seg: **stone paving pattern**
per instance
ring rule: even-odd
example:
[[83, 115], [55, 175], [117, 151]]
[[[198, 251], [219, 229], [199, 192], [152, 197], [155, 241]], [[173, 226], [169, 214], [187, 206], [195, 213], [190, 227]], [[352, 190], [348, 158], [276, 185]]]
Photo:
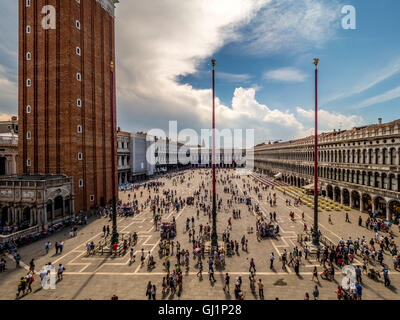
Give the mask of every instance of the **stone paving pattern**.
[[[45, 290], [41, 288], [38, 273], [32, 286], [33, 292], [20, 298], [39, 300], [54, 299], [102, 299], [109, 300], [114, 293], [121, 299], [146, 299], [145, 292], [148, 280], [157, 285], [157, 299], [177, 299], [177, 295], [161, 297], [161, 278], [167, 274], [158, 255], [159, 231], [155, 231], [151, 213], [148, 208], [134, 217], [118, 218], [118, 232], [137, 232], [139, 237], [138, 243], [134, 248], [136, 252], [136, 262], [129, 264], [129, 252], [124, 257], [96, 256], [87, 257], [86, 244], [90, 239], [97, 243], [101, 236], [103, 225], [112, 224], [107, 218], [91, 217], [87, 226], [81, 226], [76, 237], [70, 238], [68, 228], [51, 236], [19, 249], [22, 260], [20, 268], [15, 268], [15, 263], [7, 257], [7, 271], [0, 274], [0, 299], [15, 299], [18, 279], [26, 274], [30, 259], [35, 257], [37, 273], [49, 260], [57, 267], [60, 262], [65, 266], [64, 279], [58, 282], [55, 290]], [[337, 267], [335, 275], [336, 281], [320, 280], [320, 283], [311, 281], [313, 265], [318, 266], [319, 274], [322, 270], [315, 258], [306, 261], [302, 260], [299, 277], [290, 266], [285, 272], [277, 258], [275, 262], [275, 269], [269, 270], [269, 256], [272, 251], [277, 257], [285, 248], [290, 252], [297, 244], [297, 234], [304, 230], [300, 215], [304, 211], [307, 225], [312, 226], [313, 210], [303, 205], [299, 207], [285, 205], [286, 196], [277, 190], [277, 206], [271, 209], [265, 197], [270, 191], [262, 191], [263, 197], [259, 202], [262, 212], [267, 213], [276, 211], [280, 229], [280, 236], [276, 239], [256, 240], [256, 234], [247, 234], [248, 227], [255, 228], [256, 220], [255, 214], [249, 211], [245, 204], [234, 204], [235, 209], [241, 209], [241, 219], [232, 219], [231, 239], [239, 241], [244, 234], [249, 239], [248, 252], [240, 250], [239, 256], [226, 257], [226, 266], [224, 270], [216, 269], [215, 276], [217, 281], [212, 285], [208, 279], [208, 269], [207, 260], [203, 261], [204, 270], [202, 281], [197, 276], [196, 261], [191, 254], [189, 273], [184, 270], [182, 299], [234, 299], [234, 281], [240, 274], [243, 279], [242, 290], [246, 299], [259, 299], [250, 290], [248, 272], [250, 258], [254, 258], [257, 271], [256, 278], [263, 281], [265, 299], [303, 299], [305, 292], [311, 295], [314, 285], [318, 285], [321, 299], [336, 299], [335, 291], [343, 277]], [[349, 214], [351, 223], [345, 223], [345, 212], [331, 212], [333, 225], [328, 224], [328, 213], [323, 212], [319, 214], [320, 228], [323, 234], [336, 244], [342, 236], [346, 240], [350, 235], [353, 239], [365, 235], [367, 241], [374, 236], [374, 232], [358, 226], [357, 221], [360, 213], [352, 210]], [[383, 281], [376, 282], [363, 275], [363, 299], [398, 299], [397, 289], [400, 285], [399, 273], [393, 270], [392, 258], [385, 252], [385, 261], [389, 266], [392, 286], [384, 288]], [[162, 189], [177, 189], [177, 196], [184, 198], [192, 195], [203, 179], [211, 193], [211, 174], [205, 175], [206, 169], [198, 169], [185, 171], [186, 183], [172, 187], [172, 180], [164, 177], [158, 179], [166, 183], [160, 190], [159, 195], [162, 196]], [[195, 217], [196, 233], [201, 222], [205, 226], [210, 220], [201, 211], [199, 221], [196, 217], [196, 206], [187, 206], [178, 213], [174, 211], [163, 215], [163, 221], [171, 221], [174, 214], [177, 222], [177, 240], [181, 243], [182, 247], [192, 252], [192, 244], [188, 242], [188, 234], [184, 231], [186, 218]], [[140, 251], [142, 247], [146, 253], [151, 250], [156, 260], [156, 267], [150, 271], [140, 265]], [[228, 218], [232, 216], [232, 211], [221, 210], [218, 215], [217, 227], [220, 237], [227, 224]], [[128, 202], [128, 194], [136, 192], [139, 202], [148, 198], [147, 190], [142, 187], [137, 191], [120, 192], [120, 198], [124, 202]], [[242, 193], [244, 181], [254, 186], [260, 183], [247, 176], [232, 179]], [[231, 295], [225, 294], [222, 288], [225, 271], [231, 275]], [[217, 193], [223, 200], [226, 207], [226, 200], [230, 195], [223, 192], [224, 185], [217, 183]], [[64, 252], [55, 256], [54, 242], [64, 240]], [[235, 173], [234, 169], [218, 171], [217, 177]], [[44, 246], [46, 241], [51, 241], [52, 247], [49, 253], [45, 254]], [[289, 210], [294, 210], [296, 215], [295, 221], [290, 221]], [[399, 233], [395, 225], [393, 231], [397, 245]], [[171, 267], [176, 262], [175, 254], [171, 259]], [[257, 198], [254, 190], [251, 194], [253, 201]], [[363, 222], [368, 217], [363, 214]], [[143, 189], [143, 198], [139, 197]], [[190, 183], [189, 189], [186, 182]], [[189, 176], [193, 177], [188, 181]]]

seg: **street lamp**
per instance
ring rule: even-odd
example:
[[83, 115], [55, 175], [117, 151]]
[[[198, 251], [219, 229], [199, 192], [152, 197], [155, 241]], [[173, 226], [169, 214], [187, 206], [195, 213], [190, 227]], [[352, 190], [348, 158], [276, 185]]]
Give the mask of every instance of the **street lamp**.
[[314, 142], [314, 218], [313, 239], [312, 243], [316, 246], [319, 246], [318, 220], [318, 124], [317, 119], [318, 121], [317, 92], [317, 76], [318, 72], [317, 67], [319, 60], [320, 59], [314, 58], [315, 72], [315, 133], [314, 137], [315, 141]]
[[214, 252], [218, 249], [218, 238], [216, 226], [216, 216], [217, 212], [216, 205], [216, 188], [215, 165], [215, 66], [216, 60], [212, 58], [212, 85], [213, 89], [212, 94], [212, 136], [213, 141], [212, 152], [212, 185], [213, 183], [212, 198], [213, 202], [212, 207], [212, 224], [211, 245], [211, 251]]
[[110, 63], [110, 95], [111, 129], [111, 147], [112, 169], [112, 230], [111, 245], [118, 243], [118, 238], [119, 236], [117, 231], [117, 227], [116, 196], [116, 162], [115, 145], [115, 141], [114, 112], [114, 63], [112, 60]]

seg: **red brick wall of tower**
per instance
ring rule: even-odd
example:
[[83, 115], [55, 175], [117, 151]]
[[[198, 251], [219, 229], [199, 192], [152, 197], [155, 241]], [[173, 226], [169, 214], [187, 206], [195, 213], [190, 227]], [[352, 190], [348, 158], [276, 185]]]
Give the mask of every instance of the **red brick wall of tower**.
[[[74, 178], [75, 212], [88, 209], [92, 206], [108, 203], [112, 199], [111, 178], [117, 180], [117, 174], [113, 177], [111, 168], [112, 160], [111, 153], [111, 138], [114, 142], [116, 156], [116, 132], [111, 133], [110, 72], [110, 62], [115, 61], [114, 18], [96, 0], [50, 0], [31, 0], [29, 7], [26, 0], [19, 0], [19, 154], [18, 173], [57, 173], [66, 174]], [[42, 19], [46, 16], [41, 11], [45, 5], [52, 5], [56, 10], [56, 29], [46, 29], [42, 28]], [[114, 88], [114, 119], [116, 119], [116, 101]], [[77, 81], [77, 73], [81, 74], [81, 81]], [[31, 86], [27, 87], [27, 79], [31, 79]], [[31, 59], [27, 60], [27, 52], [31, 53]], [[78, 153], [82, 153], [82, 161], [78, 157]], [[79, 186], [79, 180], [83, 180], [83, 186]], [[80, 24], [80, 29], [75, 25], [78, 20]], [[79, 98], [82, 106], [76, 104]], [[30, 33], [25, 32], [30, 25]], [[29, 131], [31, 139], [26, 139]], [[80, 56], [76, 51], [80, 48]], [[26, 164], [30, 159], [30, 167]], [[29, 114], [27, 108], [28, 104], [30, 108]], [[78, 126], [82, 129], [80, 133]]]

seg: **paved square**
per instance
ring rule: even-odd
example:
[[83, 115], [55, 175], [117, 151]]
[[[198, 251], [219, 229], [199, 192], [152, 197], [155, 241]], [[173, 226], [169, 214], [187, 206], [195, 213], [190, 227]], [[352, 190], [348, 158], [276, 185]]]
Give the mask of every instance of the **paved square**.
[[[225, 269], [217, 269], [215, 274], [216, 282], [211, 284], [208, 278], [207, 256], [203, 261], [203, 280], [197, 277], [197, 259], [191, 254], [188, 272], [183, 266], [183, 288], [181, 299], [234, 299], [233, 290], [235, 277], [242, 276], [243, 280], [242, 290], [245, 299], [259, 299], [258, 294], [252, 292], [249, 283], [249, 259], [254, 258], [256, 269], [256, 279], [263, 279], [265, 299], [303, 299], [305, 292], [311, 293], [315, 285], [319, 287], [320, 299], [336, 299], [335, 289], [341, 283], [343, 276], [336, 265], [335, 281], [322, 280], [318, 283], [311, 280], [313, 268], [317, 266], [320, 274], [322, 268], [316, 258], [302, 259], [300, 267], [300, 276], [296, 275], [292, 266], [283, 271], [280, 260], [276, 259], [274, 269], [269, 269], [269, 256], [273, 251], [277, 259], [285, 248], [289, 253], [296, 246], [300, 247], [296, 235], [303, 230], [302, 211], [305, 216], [305, 221], [308, 226], [312, 226], [313, 210], [303, 205], [297, 207], [286, 205], [285, 200], [289, 199], [281, 191], [275, 190], [261, 191], [262, 200], [258, 200], [254, 187], [263, 185], [252, 176], [238, 176], [234, 169], [217, 171], [217, 190], [218, 200], [222, 199], [222, 207], [218, 214], [217, 228], [220, 240], [230, 217], [232, 224], [231, 239], [238, 241], [245, 235], [248, 240], [248, 252], [239, 249], [239, 254], [227, 257]], [[166, 275], [166, 269], [158, 252], [160, 240], [160, 232], [155, 229], [152, 210], [148, 207], [133, 217], [118, 217], [118, 232], [138, 232], [138, 242], [134, 247], [136, 258], [135, 263], [130, 263], [129, 249], [125, 256], [87, 255], [86, 243], [93, 240], [96, 245], [103, 235], [102, 229], [104, 225], [112, 225], [107, 217], [94, 217], [89, 219], [88, 225], [80, 227], [77, 237], [69, 238], [69, 230], [63, 230], [50, 237], [21, 248], [19, 252], [22, 258], [21, 268], [16, 268], [11, 256], [7, 256], [7, 271], [0, 274], [0, 299], [15, 299], [18, 280], [27, 273], [29, 261], [35, 257], [37, 273], [48, 261], [57, 267], [60, 262], [65, 266], [64, 279], [58, 282], [55, 290], [45, 290], [41, 288], [38, 272], [33, 286], [33, 292], [25, 295], [20, 299], [110, 299], [114, 293], [121, 299], [145, 299], [146, 283], [150, 281], [157, 286], [157, 299], [177, 299], [176, 295], [161, 295], [162, 278]], [[207, 169], [188, 170], [173, 178], [162, 177], [156, 180], [165, 183], [156, 194], [153, 188], [150, 193], [145, 187], [132, 191], [120, 192], [120, 199], [125, 203], [132, 199], [135, 193], [140, 205], [157, 194], [163, 200], [163, 190], [176, 190], [176, 196], [185, 199], [201, 188], [201, 196], [205, 196], [204, 189], [211, 191], [211, 171]], [[345, 212], [331, 212], [333, 224], [328, 224], [328, 213], [322, 211], [319, 216], [321, 233], [336, 244], [342, 237], [346, 240], [350, 236], [355, 239], [364, 235], [368, 241], [375, 236], [374, 232], [358, 226], [357, 221], [360, 213], [352, 210], [349, 214], [351, 223], [345, 222]], [[256, 214], [248, 209], [245, 203], [233, 203], [233, 207], [228, 209], [227, 200], [232, 198], [232, 194], [223, 192], [225, 187], [238, 191], [238, 197], [243, 197], [245, 191], [251, 196], [253, 204], [258, 203], [262, 212], [269, 217], [269, 212], [276, 212], [281, 234], [275, 239], [257, 240], [256, 233], [248, 234], [249, 227], [256, 227]], [[200, 225], [211, 224], [208, 215], [201, 211], [198, 219], [196, 205], [187, 205], [178, 212], [172, 210], [162, 215], [162, 221], [171, 221], [174, 216], [177, 223], [177, 237], [173, 240], [192, 253], [192, 244], [185, 229], [185, 219], [195, 217], [196, 236]], [[398, 299], [397, 290], [400, 284], [399, 273], [394, 270], [391, 256], [385, 251], [384, 262], [389, 265], [391, 283], [391, 287], [385, 287], [381, 278], [379, 283], [363, 275], [363, 299]], [[146, 261], [143, 267], [140, 263], [140, 252], [143, 247], [145, 254], [149, 251], [154, 255], [156, 264], [154, 269], [148, 270]], [[230, 295], [223, 292], [223, 279], [227, 271], [231, 276]], [[54, 243], [61, 240], [65, 242], [63, 253], [55, 256]], [[270, 192], [277, 194], [277, 206], [271, 208], [267, 197]], [[45, 255], [44, 244], [50, 240], [53, 246], [49, 253]], [[235, 220], [232, 216], [232, 209], [239, 209], [242, 217]], [[393, 232], [397, 245], [399, 233], [395, 225]], [[175, 253], [171, 258], [171, 270], [176, 262]], [[354, 264], [362, 264], [362, 259], [357, 255]], [[295, 220], [291, 221], [289, 211], [295, 211]], [[203, 202], [211, 206], [209, 195]], [[361, 214], [364, 222], [368, 215]], [[184, 183], [180, 183], [181, 176], [185, 178]], [[254, 188], [249, 191], [249, 185]]]

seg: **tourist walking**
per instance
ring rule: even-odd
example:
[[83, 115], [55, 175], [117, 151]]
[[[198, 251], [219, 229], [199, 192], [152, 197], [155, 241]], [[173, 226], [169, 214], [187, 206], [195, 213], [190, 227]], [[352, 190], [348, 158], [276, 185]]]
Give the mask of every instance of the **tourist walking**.
[[21, 258], [19, 254], [16, 254], [14, 257], [14, 259], [16, 263], [16, 268], [19, 268], [20, 266], [20, 264]]
[[22, 291], [23, 296], [25, 294], [26, 284], [26, 279], [25, 277], [21, 277], [18, 283], [16, 298], [20, 298], [19, 297]]
[[225, 284], [223, 288], [224, 292], [229, 294], [229, 289], [230, 277], [228, 273], [226, 273], [225, 278]]
[[273, 263], [275, 259], [275, 258], [273, 251], [270, 255], [270, 269], [273, 269]]
[[313, 294], [314, 300], [318, 300], [319, 298], [319, 291], [317, 285], [315, 285], [313, 292]]
[[259, 296], [260, 300], [263, 300], [264, 298], [264, 285], [261, 279], [259, 279], [257, 283], [258, 284]]
[[148, 298], [148, 300], [151, 300], [152, 296], [151, 293], [152, 295], [152, 287], [153, 287], [151, 283], [151, 281], [149, 281], [146, 288], [146, 295]]
[[65, 271], [65, 267], [61, 264], [59, 264], [59, 266], [57, 276], [58, 280], [62, 280], [63, 278], [63, 272]]
[[156, 300], [156, 287], [157, 286], [153, 285], [151, 291], [151, 295], [153, 300]]
[[30, 264], [29, 269], [32, 273], [33, 274], [34, 274], [35, 268], [35, 266], [34, 259], [32, 259], [29, 264], [29, 266]]
[[314, 266], [312, 278], [311, 280], [313, 281], [315, 277], [317, 280], [319, 284], [319, 282], [318, 273], [317, 268], [318, 267]]
[[46, 242], [45, 244], [45, 248], [46, 254], [48, 254], [51, 244], [50, 242]]

